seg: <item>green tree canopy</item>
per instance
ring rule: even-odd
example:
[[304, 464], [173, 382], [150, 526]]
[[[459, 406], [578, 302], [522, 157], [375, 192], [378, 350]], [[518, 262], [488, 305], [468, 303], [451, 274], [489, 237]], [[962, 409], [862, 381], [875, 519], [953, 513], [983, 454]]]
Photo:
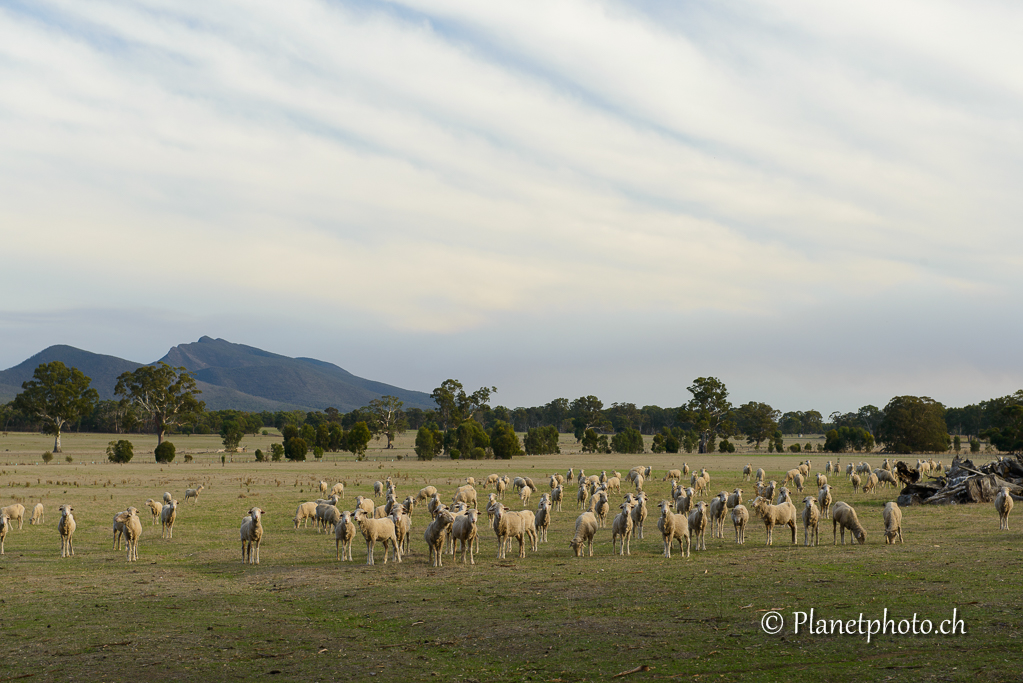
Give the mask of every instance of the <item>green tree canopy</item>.
[[46, 432], [55, 435], [54, 453], [61, 452], [61, 433], [64, 426], [74, 422], [90, 412], [98, 401], [98, 392], [91, 388], [91, 379], [76, 368], [69, 368], [59, 361], [38, 365], [33, 374], [33, 379], [22, 383], [23, 391], [14, 398], [13, 407], [21, 412], [43, 421]]
[[202, 393], [196, 386], [195, 378], [183, 367], [174, 368], [162, 361], [156, 365], [142, 366], [133, 371], [122, 373], [118, 378], [114, 393], [121, 396], [127, 401], [137, 406], [151, 417], [158, 439], [158, 444], [162, 442], [168, 427], [178, 423], [187, 417], [204, 410], [205, 404], [195, 397]]
[[244, 425], [234, 420], [227, 420], [222, 423], [220, 433], [225, 449], [229, 451], [236, 451], [241, 441], [245, 434]]
[[758, 450], [762, 442], [769, 439], [775, 431], [779, 429], [778, 421], [780, 412], [765, 403], [750, 402], [741, 406], [735, 411], [736, 419], [736, 426], [739, 432], [746, 435], [748, 444], [754, 444]]
[[467, 395], [461, 382], [453, 379], [448, 379], [432, 392], [431, 396], [438, 405], [438, 415], [441, 421], [441, 425], [446, 428], [459, 424], [474, 417], [479, 411], [489, 404], [491, 394], [497, 392], [496, 387], [483, 387], [472, 393]]
[[610, 446], [612, 451], [618, 453], [640, 453], [644, 452], [644, 446], [642, 434], [635, 428], [629, 428], [616, 434], [611, 439]]
[[387, 440], [387, 449], [393, 448], [393, 441], [396, 435], [404, 432], [407, 428], [407, 423], [404, 413], [401, 409], [404, 402], [394, 396], [387, 395], [377, 399], [371, 400], [367, 410], [374, 415], [372, 430], [375, 434], [385, 436]]
[[491, 448], [495, 458], [502, 459], [510, 459], [514, 456], [523, 454], [518, 438], [510, 424], [503, 421], [496, 421], [489, 434]]
[[284, 442], [284, 455], [288, 460], [297, 461], [304, 461], [309, 450], [307, 442], [302, 437], [294, 437]]
[[944, 418], [945, 409], [943, 405], [928, 397], [898, 396], [890, 400], [884, 411], [884, 416], [877, 428], [876, 440], [884, 445], [886, 451], [897, 453], [941, 452], [948, 451], [950, 440]]
[[119, 440], [115, 441], [110, 441], [106, 449], [106, 453], [109, 461], [122, 464], [129, 462], [133, 456], [133, 444], [128, 440]]
[[552, 425], [541, 427], [528, 429], [523, 441], [525, 453], [529, 455], [540, 454], [555, 454], [560, 453], [559, 440], [559, 433], [556, 427]]
[[679, 422], [691, 423], [700, 436], [699, 453], [709, 452], [709, 443], [712, 437], [720, 436], [726, 437], [734, 433], [735, 425], [732, 419], [732, 405], [727, 399], [728, 393], [724, 383], [715, 377], [696, 379], [688, 389], [693, 398], [679, 409]]
[[996, 425], [983, 431], [981, 435], [989, 438], [992, 445], [1004, 452], [1019, 454], [1023, 453], [1023, 406], [1015, 404], [1002, 406], [994, 420]]
[[346, 434], [346, 450], [360, 457], [364, 456], [369, 442], [372, 438], [372, 433], [368, 426], [365, 422], [357, 422]]

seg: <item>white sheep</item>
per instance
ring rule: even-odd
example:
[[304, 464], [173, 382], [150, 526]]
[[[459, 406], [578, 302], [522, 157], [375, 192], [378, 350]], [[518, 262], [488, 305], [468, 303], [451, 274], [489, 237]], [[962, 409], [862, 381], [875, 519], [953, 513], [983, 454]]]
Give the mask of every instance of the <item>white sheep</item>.
[[124, 532], [124, 525], [130, 514], [129, 509], [127, 510], [119, 512], [114, 515], [112, 529], [113, 539], [112, 550], [120, 550], [120, 542]]
[[743, 489], [737, 487], [733, 491], [728, 497], [726, 503], [727, 507], [732, 508], [742, 504]]
[[266, 512], [257, 506], [249, 509], [248, 515], [244, 517], [240, 526], [240, 537], [243, 563], [259, 565], [259, 549], [263, 532], [261, 517]]
[[612, 520], [612, 553], [614, 554], [618, 539], [621, 538], [621, 544], [618, 555], [631, 555], [630, 543], [633, 527], [631, 512], [633, 505], [631, 502], [625, 502], [620, 505], [621, 512]]
[[484, 482], [482, 487], [485, 491], [489, 486], [496, 485], [500, 478], [496, 473], [489, 475]]
[[860, 487], [861, 479], [859, 475], [854, 473], [849, 478], [853, 488], [854, 492]]
[[819, 545], [819, 528], [820, 513], [817, 507], [815, 499], [811, 496], [804, 497], [804, 508], [802, 518], [804, 529], [804, 546]]
[[508, 486], [508, 482], [504, 479], [500, 479], [495, 483], [495, 488], [497, 495], [499, 499], [503, 500]]
[[146, 506], [151, 510], [154, 526], [157, 524], [162, 512], [163, 504], [153, 499], [148, 499], [146, 502]]
[[893, 475], [891, 471], [883, 469], [876, 469], [874, 472], [882, 488], [898, 486], [899, 482], [897, 478]]
[[495, 518], [494, 516], [493, 528], [497, 537], [498, 545], [497, 559], [506, 559], [506, 552], [512, 538], [519, 540], [519, 558], [525, 558], [525, 545], [524, 541], [525, 533], [523, 517], [507, 509], [500, 503], [495, 503], [494, 508]]
[[529, 510], [522, 510], [509, 513], [510, 514], [517, 514], [523, 518], [523, 530], [526, 537], [528, 538], [530, 547], [533, 552], [537, 552], [538, 548], [538, 532], [535, 524], [536, 518], [535, 513]]
[[747, 508], [740, 504], [732, 508], [731, 513], [731, 517], [735, 531], [737, 544], [744, 544], [745, 540], [745, 529], [749, 519], [749, 513]]
[[361, 509], [371, 516], [374, 514], [376, 506], [375, 501], [371, 498], [361, 496], [357, 496], [355, 503], [357, 509]]
[[585, 483], [585, 482], [581, 480], [577, 492], [577, 502], [580, 509], [583, 509], [589, 496], [588, 488]]
[[194, 498], [197, 503], [199, 493], [204, 489], [204, 485], [200, 485], [197, 489], [186, 489], [185, 492], [184, 502], [187, 502], [190, 498]]
[[637, 492], [642, 492], [645, 481], [645, 477], [642, 475], [637, 475], [634, 479], [634, 484]]
[[766, 499], [758, 498], [753, 503], [754, 508], [765, 524], [767, 537], [766, 544], [773, 545], [773, 527], [786, 525], [790, 527], [792, 536], [792, 543], [796, 545], [797, 522], [796, 524], [797, 514], [794, 504], [788, 501], [778, 505], [771, 505]]
[[404, 505], [398, 504], [393, 507], [389, 516], [392, 520], [395, 526], [395, 533], [401, 555], [403, 558], [410, 552], [411, 530], [411, 516], [405, 510]]
[[672, 469], [667, 471], [666, 475], [662, 481], [668, 481], [669, 479], [675, 482], [681, 481], [682, 477], [682, 473], [680, 469]]
[[551, 499], [553, 504], [554, 510], [561, 512], [562, 510], [562, 503], [564, 496], [564, 492], [563, 485], [560, 485], [551, 491]]
[[597, 521], [595, 516], [590, 512], [584, 512], [577, 518], [575, 528], [575, 536], [570, 542], [570, 546], [573, 550], [577, 558], [583, 556], [583, 545], [587, 546], [589, 551], [589, 556], [593, 556], [592, 542], [597, 530]]
[[393, 549], [393, 554], [397, 563], [402, 561], [400, 551], [397, 542], [395, 527], [392, 519], [388, 518], [377, 519], [372, 517], [362, 508], [355, 510], [355, 519], [358, 526], [367, 543], [367, 565], [374, 565], [374, 550], [377, 540], [384, 544], [384, 565], [388, 559], [388, 543]]
[[662, 555], [666, 558], [671, 558], [671, 545], [676, 538], [679, 543], [679, 551], [682, 557], [688, 557], [691, 549], [691, 541], [687, 517], [683, 514], [677, 514], [671, 511], [671, 503], [665, 499], [659, 505], [661, 515], [657, 522], [657, 526], [662, 535], [663, 547]]
[[298, 529], [300, 522], [306, 529], [311, 518], [316, 524], [316, 514], [318, 506], [316, 502], [311, 501], [300, 504], [297, 508], [295, 516], [293, 519], [295, 529]]
[[727, 507], [726, 505], [728, 493], [726, 491], [722, 491], [712, 499], [709, 504], [709, 522], [711, 526], [712, 534], [712, 538], [723, 538], [724, 519], [727, 512]]
[[793, 468], [787, 472], [783, 484], [787, 484], [794, 481], [796, 477], [800, 477], [803, 476], [800, 468]]
[[573, 479], [574, 472], [574, 468], [569, 468], [569, 469], [566, 473], [565, 477], [566, 481], [572, 481]]
[[421, 502], [429, 499], [438, 493], [436, 487], [430, 485], [420, 489], [416, 497], [417, 502]]
[[328, 529], [333, 529], [339, 521], [341, 517], [341, 512], [336, 506], [329, 504], [317, 505], [316, 515], [317, 533], [322, 529], [326, 533]]
[[863, 481], [862, 488], [863, 493], [873, 492], [878, 483], [878, 477], [874, 472], [870, 472]]
[[355, 535], [355, 526], [349, 511], [341, 511], [341, 520], [335, 525], [334, 532], [336, 547], [336, 560], [345, 561], [352, 561], [352, 541]]
[[34, 506], [30, 522], [30, 524], [35, 525], [41, 524], [43, 522], [44, 514], [44, 507], [42, 503], [38, 503]]
[[705, 539], [705, 531], [708, 520], [707, 502], [701, 501], [697, 503], [689, 514], [687, 521], [691, 536], [695, 543], [697, 551], [706, 550]]
[[598, 521], [599, 528], [605, 528], [607, 515], [610, 509], [610, 504], [606, 494], [602, 490], [594, 495], [591, 501], [590, 511], [594, 513]]
[[522, 487], [520, 491], [520, 498], [523, 505], [528, 505], [530, 499], [534, 489], [527, 485]]
[[634, 528], [638, 539], [641, 540], [644, 538], [644, 523], [648, 515], [647, 494], [644, 492], [639, 492], [636, 503], [632, 510], [632, 516]]
[[825, 473], [826, 475], [830, 475], [833, 473], [834, 469], [833, 463], [830, 461], [828, 461], [825, 466]]
[[58, 523], [58, 531], [61, 538], [61, 557], [67, 557], [74, 556], [73, 543], [73, 535], [76, 529], [76, 523], [73, 516], [73, 507], [64, 503], [59, 509], [61, 517]]
[[344, 499], [345, 495], [345, 485], [341, 482], [337, 482], [331, 489], [331, 496], [339, 496]]
[[25, 511], [25, 507], [21, 504], [15, 503], [2, 508], [1, 512], [8, 515], [13, 527], [13, 521], [18, 520], [18, 529], [21, 530], [23, 525], [23, 520]]
[[817, 499], [823, 518], [829, 518], [832, 501], [831, 487], [827, 484], [825, 484], [818, 493]]
[[750, 481], [753, 476], [753, 471], [752, 464], [750, 463], [743, 467], [742, 476], [742, 481]]
[[762, 468], [758, 468], [756, 475], [756, 481], [760, 482], [764, 482], [766, 474], [765, 470]]
[[538, 536], [538, 541], [545, 543], [548, 541], [548, 530], [551, 520], [551, 513], [550, 504], [545, 497], [541, 499], [534, 517], [534, 523]]
[[1014, 501], [1012, 497], [1008, 486], [1002, 486], [994, 501], [994, 506], [999, 515], [999, 530], [1008, 530], [1008, 517], [1014, 505]]
[[173, 498], [172, 494], [166, 491], [163, 495], [163, 500], [164, 504], [169, 504]]
[[434, 518], [424, 531], [424, 540], [428, 548], [430, 564], [433, 567], [442, 567], [443, 546], [448, 533], [455, 519], [447, 509], [438, 509], [437, 513]]
[[860, 544], [864, 544], [866, 539], [865, 531], [859, 522], [855, 510], [845, 502], [840, 501], [835, 503], [832, 509], [834, 544], [838, 545], [838, 529], [841, 528], [842, 545], [845, 545], [844, 537], [846, 528], [850, 530], [851, 537], [854, 537]]
[[621, 489], [621, 479], [617, 476], [612, 476], [607, 480], [606, 485], [608, 491], [616, 493], [620, 493]]
[[138, 514], [138, 510], [132, 506], [127, 509], [128, 517], [124, 520], [123, 529], [127, 554], [127, 562], [138, 561], [138, 545], [142, 530], [142, 524]]
[[819, 490], [823, 485], [828, 484], [828, 479], [826, 475], [819, 472], [816, 477], [816, 482]]
[[904, 543], [902, 536], [901, 529], [902, 513], [900, 508], [896, 502], [887, 502], [883, 511], [883, 519], [885, 526], [885, 539], [886, 545], [895, 543], [896, 538], [902, 543]]
[[178, 504], [177, 500], [173, 499], [162, 508], [161, 515], [162, 537], [172, 539], [173, 537], [173, 526], [176, 519], [176, 508]]
[[[458, 488], [453, 498], [453, 503], [464, 502], [470, 508], [477, 508], [477, 493], [475, 488], [471, 485], [465, 485]], [[535, 486], [530, 488], [535, 490]]]
[[4, 555], [4, 541], [11, 525], [9, 518], [6, 514], [0, 511], [0, 555]]

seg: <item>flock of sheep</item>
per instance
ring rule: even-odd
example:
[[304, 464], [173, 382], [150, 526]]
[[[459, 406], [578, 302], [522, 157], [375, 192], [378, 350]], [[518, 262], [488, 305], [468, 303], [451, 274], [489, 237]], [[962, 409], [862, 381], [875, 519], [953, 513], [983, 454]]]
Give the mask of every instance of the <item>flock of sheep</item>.
[[[490, 475], [482, 484], [483, 491], [493, 488], [484, 501], [479, 501], [473, 476], [456, 489], [450, 505], [443, 502], [436, 487], [429, 485], [400, 501], [391, 478], [374, 483], [374, 496], [385, 496], [380, 506], [370, 497], [356, 496], [351, 512], [336, 507], [345, 494], [344, 483], [318, 482], [322, 499], [299, 504], [293, 519], [295, 529], [313, 522], [318, 531], [333, 530], [337, 561], [352, 561], [352, 542], [359, 533], [367, 543], [367, 564], [374, 565], [376, 543], [383, 544], [383, 563], [390, 557], [399, 562], [410, 552], [413, 512], [424, 505], [428, 521], [423, 534], [431, 567], [441, 567], [444, 554], [454, 555], [458, 543], [462, 563], [474, 564], [479, 548], [483, 513], [497, 540], [497, 559], [505, 559], [513, 541], [518, 541], [518, 557], [525, 558], [527, 545], [534, 553], [547, 539], [548, 526], [566, 499], [566, 486], [576, 481], [579, 513], [570, 545], [576, 556], [593, 555], [593, 543], [600, 529], [611, 527], [612, 553], [630, 556], [632, 538], [642, 540], [651, 512], [644, 486], [653, 474], [650, 467], [636, 466], [623, 477], [618, 471], [587, 476], [582, 469], [548, 477], [549, 491], [540, 495], [536, 509], [511, 510], [502, 502], [510, 491], [527, 507], [538, 488], [530, 478]], [[832, 519], [834, 543], [845, 542], [845, 532], [862, 545], [867, 536], [854, 508], [846, 502], [833, 500], [834, 490], [828, 479], [841, 475], [840, 464], [827, 463], [823, 472], [815, 474], [816, 494], [803, 496], [801, 512], [794, 503], [789, 485], [802, 494], [812, 473], [809, 459], [786, 473], [784, 482], [765, 481], [765, 470], [746, 465], [742, 478], [757, 489], [748, 509], [743, 503], [743, 488], [721, 492], [706, 501], [712, 476], [704, 469], [691, 473], [688, 465], [667, 471], [662, 481], [671, 483], [670, 498], [657, 503], [656, 526], [662, 540], [662, 555], [669, 559], [675, 542], [682, 557], [689, 557], [692, 549], [706, 550], [706, 532], [723, 539], [726, 519], [732, 520], [736, 543], [743, 544], [751, 513], [765, 524], [767, 546], [772, 544], [774, 527], [789, 527], [795, 545], [800, 521], [804, 530], [804, 545], [818, 545], [820, 520]], [[113, 549], [118, 551], [123, 537], [128, 562], [136, 561], [143, 527], [137, 508], [130, 507], [113, 516]], [[865, 492], [897, 484], [889, 459], [873, 470], [868, 463], [848, 464], [844, 474], [854, 489]], [[259, 564], [259, 547], [263, 535], [262, 508], [251, 507], [239, 527], [243, 563]], [[168, 492], [161, 501], [146, 500], [155, 526], [159, 520], [163, 537], [171, 540], [179, 502]], [[72, 505], [60, 505], [59, 531], [62, 557], [74, 556], [73, 536], [76, 528]], [[887, 502], [882, 513], [885, 543], [902, 542], [902, 512], [896, 502]], [[16, 520], [20, 531], [26, 510], [20, 503], [0, 509], [0, 556], [4, 553], [4, 539]], [[1005, 486], [994, 501], [1002, 529], [1007, 530], [1014, 499]], [[917, 461], [919, 471], [941, 471], [941, 462]], [[32, 511], [31, 524], [43, 523], [44, 506], [38, 503]], [[184, 500], [196, 500], [204, 487], [186, 489]], [[612, 496], [623, 495], [618, 513], [612, 517]], [[620, 489], [627, 484], [635, 489], [622, 495]]]

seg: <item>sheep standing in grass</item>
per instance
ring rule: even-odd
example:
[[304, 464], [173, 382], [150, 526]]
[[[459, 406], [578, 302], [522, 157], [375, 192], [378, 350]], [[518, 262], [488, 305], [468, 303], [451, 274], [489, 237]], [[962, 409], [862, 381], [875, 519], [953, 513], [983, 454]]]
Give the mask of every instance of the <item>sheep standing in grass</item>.
[[712, 538], [723, 538], [724, 519], [727, 512], [727, 498], [728, 494], [726, 491], [722, 491], [711, 500], [709, 506], [709, 519], [712, 530]]
[[1005, 486], [1000, 488], [994, 502], [994, 506], [999, 515], [999, 530], [1008, 530], [1008, 517], [1014, 505], [1014, 501], [1011, 495], [1009, 487]]
[[204, 485], [200, 485], [197, 489], [186, 489], [184, 501], [187, 502], [190, 498], [193, 499], [197, 502], [199, 493], [204, 489]]
[[694, 509], [690, 512], [687, 520], [691, 536], [695, 542], [697, 551], [706, 550], [705, 539], [705, 531], [708, 519], [707, 502], [701, 501], [695, 504]]
[[731, 513], [731, 517], [735, 531], [737, 544], [744, 544], [745, 538], [745, 529], [749, 519], [749, 513], [747, 508], [740, 504], [732, 508]]
[[138, 561], [138, 545], [142, 530], [142, 524], [138, 514], [138, 510], [130, 506], [127, 510], [128, 515], [123, 524], [123, 530], [127, 554], [127, 562]]
[[266, 512], [257, 506], [249, 509], [248, 516], [243, 518], [240, 528], [240, 537], [243, 563], [259, 565], [259, 549], [263, 532], [261, 517]]
[[591, 504], [591, 510], [595, 515], [598, 521], [599, 528], [604, 528], [606, 524], [606, 518], [610, 509], [610, 504], [606, 494], [602, 491], [594, 495]]
[[818, 488], [819, 489], [824, 485], [828, 483], [828, 479], [827, 476], [821, 473], [817, 473], [816, 480]]
[[876, 487], [878, 483], [878, 478], [876, 474], [871, 471], [865, 478], [862, 485], [862, 489], [863, 493], [873, 492]]
[[819, 528], [820, 513], [816, 505], [815, 499], [811, 496], [804, 497], [804, 508], [802, 518], [804, 529], [804, 546], [819, 545]]
[[778, 526], [789, 526], [792, 534], [792, 543], [796, 545], [797, 522], [797, 512], [794, 505], [790, 502], [785, 502], [779, 505], [771, 505], [767, 499], [759, 498], [752, 503], [757, 513], [764, 520], [767, 536], [766, 545], [773, 545], [773, 527]]
[[377, 540], [384, 544], [384, 565], [388, 559], [388, 544], [391, 545], [396, 562], [401, 562], [400, 550], [397, 543], [396, 533], [393, 521], [389, 518], [376, 519], [371, 517], [364, 509], [356, 509], [355, 514], [355, 519], [358, 526], [367, 543], [367, 565], [374, 565], [374, 550]]
[[161, 513], [162, 537], [172, 539], [173, 537], [173, 526], [176, 519], [176, 508], [178, 504], [178, 500], [172, 499], [163, 509]]
[[620, 505], [621, 512], [612, 520], [612, 537], [613, 555], [619, 538], [621, 543], [619, 555], [631, 555], [630, 543], [633, 527], [631, 512], [633, 505], [631, 502], [625, 502]]
[[345, 488], [344, 483], [338, 482], [332, 487], [330, 492], [332, 496], [338, 496], [344, 499], [345, 495]]
[[161, 517], [163, 506], [163, 504], [153, 499], [148, 499], [146, 502], [146, 506], [151, 510], [154, 526], [156, 525]]
[[23, 521], [25, 510], [24, 506], [16, 503], [5, 507], [0, 511], [8, 516], [11, 521], [12, 527], [14, 519], [18, 521], [18, 529], [21, 530], [23, 525]]
[[113, 518], [113, 523], [112, 527], [113, 539], [112, 550], [120, 550], [120, 543], [121, 539], [124, 534], [124, 526], [126, 521], [130, 515], [130, 510], [135, 508], [128, 508], [130, 509], [115, 514]]
[[374, 515], [376, 506], [374, 501], [372, 498], [368, 498], [361, 496], [357, 496], [355, 503], [357, 509], [361, 509], [371, 517]]
[[419, 502], [425, 501], [437, 494], [437, 488], [431, 485], [421, 488], [416, 497], [416, 501]]
[[[465, 485], [458, 488], [453, 498], [453, 503], [463, 502], [470, 508], [477, 508], [477, 493], [474, 487], [470, 485]], [[531, 488], [535, 491], [535, 486]]]
[[762, 483], [765, 481], [766, 471], [762, 468], [758, 468], [756, 475], [756, 481]]
[[173, 498], [172, 494], [166, 491], [163, 495], [163, 501], [165, 505], [170, 503]]
[[546, 498], [541, 498], [535, 516], [534, 522], [538, 537], [538, 541], [545, 543], [548, 541], [547, 534], [551, 519], [551, 513], [550, 504]]
[[34, 506], [32, 515], [30, 520], [30, 524], [35, 525], [41, 524], [43, 522], [44, 512], [44, 507], [42, 503], [39, 503]]
[[855, 510], [845, 502], [840, 501], [835, 503], [832, 509], [834, 544], [838, 545], [838, 531], [841, 527], [841, 532], [842, 544], [845, 545], [844, 537], [846, 528], [850, 530], [851, 537], [853, 537], [861, 544], [865, 543], [866, 536], [865, 531], [859, 522]]
[[742, 481], [750, 481], [753, 476], [753, 471], [752, 464], [750, 463], [743, 467], [742, 476]]
[[669, 479], [675, 482], [681, 481], [682, 477], [682, 473], [680, 469], [672, 469], [667, 471], [666, 475], [662, 481], [668, 481]]
[[478, 529], [477, 525], [478, 511], [474, 509], [468, 509], [464, 514], [459, 516], [454, 519], [451, 530], [451, 536], [453, 540], [459, 542], [460, 546], [461, 560], [463, 565], [466, 561], [465, 556], [467, 545], [469, 552], [469, 564], [475, 565], [473, 547], [478, 538]]
[[728, 508], [733, 508], [741, 504], [742, 504], [743, 489], [736, 487], [731, 494], [729, 494], [727, 499], [726, 504]]
[[688, 521], [686, 515], [672, 512], [670, 502], [665, 500], [660, 502], [661, 515], [657, 522], [657, 526], [662, 535], [664, 549], [662, 553], [665, 558], [671, 558], [671, 546], [676, 538], [679, 543], [679, 551], [682, 557], [688, 557], [691, 549], [691, 541]]
[[644, 523], [648, 515], [647, 496], [646, 492], [642, 492], [638, 495], [636, 503], [632, 510], [633, 525], [638, 539], [642, 540], [644, 537]]
[[434, 518], [424, 531], [424, 540], [428, 548], [430, 563], [431, 567], [442, 567], [443, 545], [455, 519], [447, 509], [439, 509]]
[[351, 513], [347, 511], [342, 511], [340, 521], [334, 526], [334, 533], [336, 545], [336, 560], [345, 561], [352, 561], [352, 541], [355, 535], [355, 526], [352, 520]]
[[900, 508], [896, 502], [887, 502], [883, 511], [883, 519], [885, 526], [885, 539], [886, 545], [895, 543], [896, 537], [900, 542], [904, 542], [902, 538], [901, 529], [902, 513]]
[[854, 473], [850, 477], [850, 482], [852, 486], [854, 492], [859, 488], [861, 483], [861, 479], [859, 475]]
[[507, 549], [512, 538], [519, 540], [519, 558], [525, 558], [525, 530], [523, 517], [507, 509], [500, 503], [495, 503], [494, 508], [495, 518], [494, 516], [493, 528], [497, 537], [498, 544], [497, 559], [506, 559]]
[[301, 504], [297, 507], [295, 516], [293, 519], [295, 529], [298, 529], [301, 522], [306, 529], [311, 518], [316, 523], [316, 513], [318, 506], [316, 502], [310, 501]]
[[404, 505], [397, 504], [392, 509], [390, 516], [395, 526], [395, 532], [398, 545], [401, 556], [403, 557], [409, 553], [411, 532], [411, 519], [410, 515], [406, 513]]
[[73, 536], [76, 529], [76, 523], [73, 516], [73, 507], [64, 503], [59, 509], [61, 517], [58, 523], [58, 531], [61, 538], [61, 557], [69, 557], [74, 555], [73, 544]]
[[883, 469], [879, 469], [874, 472], [882, 488], [899, 486], [898, 480], [891, 471]]
[[4, 541], [11, 525], [9, 518], [6, 514], [0, 511], [0, 555], [4, 555]]
[[520, 491], [520, 498], [523, 505], [524, 506], [528, 505], [530, 499], [534, 489], [527, 485], [522, 487]]
[[570, 542], [570, 546], [573, 550], [577, 558], [583, 556], [583, 545], [587, 546], [589, 556], [593, 557], [593, 551], [592, 542], [597, 530], [597, 521], [592, 512], [584, 512], [577, 518], [575, 528], [575, 534], [573, 538]]
[[831, 486], [826, 484], [818, 491], [817, 501], [821, 510], [823, 518], [829, 518], [832, 501]]
[[560, 485], [552, 490], [551, 497], [554, 510], [560, 512], [562, 511], [562, 504], [564, 496], [564, 490], [563, 485]]

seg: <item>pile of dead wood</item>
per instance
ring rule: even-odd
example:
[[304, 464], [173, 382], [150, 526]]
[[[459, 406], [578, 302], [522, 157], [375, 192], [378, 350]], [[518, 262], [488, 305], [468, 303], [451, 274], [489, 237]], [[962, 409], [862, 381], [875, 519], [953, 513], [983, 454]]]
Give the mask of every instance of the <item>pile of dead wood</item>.
[[[902, 490], [897, 502], [900, 507], [918, 504], [959, 504], [992, 502], [1002, 486], [1007, 486], [1014, 498], [1023, 500], [1023, 464], [1017, 456], [1010, 456], [979, 466], [968, 459], [960, 459], [956, 456], [947, 472], [938, 476], [929, 476], [925, 481], [918, 471], [900, 460], [896, 466], [903, 481], [913, 481]], [[917, 476], [907, 478], [902, 476], [902, 470]]]

